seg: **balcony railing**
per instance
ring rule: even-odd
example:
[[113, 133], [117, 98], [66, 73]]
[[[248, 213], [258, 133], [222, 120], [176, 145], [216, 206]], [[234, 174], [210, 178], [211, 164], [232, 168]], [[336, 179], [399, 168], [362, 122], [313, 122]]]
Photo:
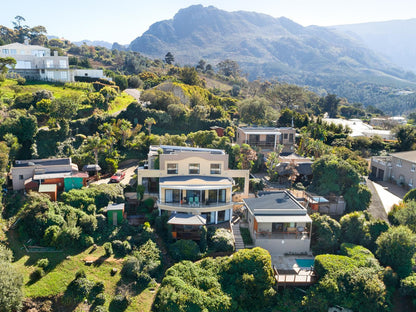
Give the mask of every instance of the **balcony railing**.
[[256, 237], [256, 239], [301, 239], [299, 240], [309, 239], [309, 233], [308, 231], [298, 232], [276, 232], [260, 231], [255, 233]]
[[233, 204], [233, 202], [201, 202], [197, 203], [193, 202], [194, 203], [190, 203], [182, 202], [184, 203], [176, 202], [164, 202], [158, 201], [159, 206], [160, 205], [164, 205], [173, 207], [190, 208], [212, 208], [224, 206]]

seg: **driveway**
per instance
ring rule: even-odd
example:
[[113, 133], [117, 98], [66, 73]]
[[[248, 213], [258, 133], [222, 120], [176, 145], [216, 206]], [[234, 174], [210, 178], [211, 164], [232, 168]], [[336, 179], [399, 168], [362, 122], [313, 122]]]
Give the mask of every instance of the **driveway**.
[[397, 196], [388, 190], [382, 185], [373, 181], [367, 179], [367, 185], [372, 195], [371, 203], [368, 210], [374, 218], [384, 220], [388, 222], [387, 216], [391, 209], [394, 204], [398, 204], [402, 199], [402, 197]]
[[[134, 163], [124, 166], [119, 167], [119, 171], [122, 171], [126, 173], [124, 178], [120, 181], [120, 184], [127, 185], [134, 185], [137, 181], [137, 179], [132, 179], [133, 175], [135, 175], [135, 171], [138, 165], [138, 163]], [[109, 184], [110, 182], [110, 178], [105, 178], [107, 179], [101, 179], [97, 181], [92, 182], [91, 184]]]

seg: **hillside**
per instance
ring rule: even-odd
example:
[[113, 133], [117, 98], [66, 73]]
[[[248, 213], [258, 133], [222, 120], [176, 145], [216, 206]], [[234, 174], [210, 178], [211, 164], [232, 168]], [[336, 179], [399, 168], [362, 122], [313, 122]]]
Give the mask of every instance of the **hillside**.
[[284, 17], [276, 18], [263, 14], [242, 11], [234, 12], [226, 12], [211, 6], [196, 5], [181, 10], [170, 20], [161, 21], [154, 24], [140, 37], [131, 42], [130, 49], [152, 57], [163, 58], [167, 51], [174, 53], [176, 61], [185, 64], [195, 64], [198, 60], [203, 59], [214, 64], [224, 59], [230, 59], [238, 61], [244, 71], [249, 72], [249, 78], [254, 79], [259, 77], [268, 78], [276, 77], [281, 80], [308, 85], [328, 87], [327, 79], [337, 77], [354, 81], [360, 81], [363, 77], [370, 81], [399, 81], [407, 78], [404, 72], [391, 66], [368, 49], [346, 36], [342, 36], [326, 28], [314, 26], [304, 27]]
[[411, 70], [416, 72], [416, 61], [415, 57], [416, 49], [416, 19], [411, 19], [407, 20], [396, 20], [381, 22], [364, 23], [347, 25], [340, 25], [331, 27], [331, 29], [335, 29], [353, 36], [360, 40], [369, 48], [382, 55], [394, 63], [401, 66], [406, 70]]

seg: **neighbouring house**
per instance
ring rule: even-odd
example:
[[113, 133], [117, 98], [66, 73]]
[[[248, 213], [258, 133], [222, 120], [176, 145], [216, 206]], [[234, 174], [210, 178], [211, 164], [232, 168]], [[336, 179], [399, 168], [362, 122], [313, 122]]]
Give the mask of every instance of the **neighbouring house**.
[[415, 188], [416, 174], [416, 151], [410, 151], [406, 152], [393, 153], [388, 156], [376, 156], [371, 158], [370, 167], [370, 174], [369, 176], [371, 179], [385, 181], [391, 181], [403, 186], [409, 189]]
[[312, 167], [313, 161], [309, 158], [304, 157], [300, 156], [295, 153], [286, 156], [282, 155], [279, 156], [279, 163], [277, 167], [278, 175], [278, 182], [281, 184], [285, 184], [290, 183], [290, 178], [293, 173], [293, 168], [296, 169], [297, 174], [296, 180], [292, 182], [295, 183], [299, 182], [306, 183], [312, 181]]
[[[144, 186], [146, 193], [152, 192], [158, 198], [157, 205], [160, 213], [167, 210], [171, 215], [170, 224], [174, 224], [178, 229], [183, 225], [182, 230], [190, 229], [205, 224], [214, 224], [231, 221], [234, 203], [232, 199], [234, 182], [233, 178], [244, 178], [244, 196], [248, 196], [249, 188], [249, 170], [232, 170], [228, 168], [228, 155], [224, 150], [161, 145], [159, 146], [150, 146], [148, 158], [148, 169], [138, 168], [138, 184]], [[193, 235], [177, 230], [175, 235], [179, 238], [186, 238]], [[201, 216], [196, 218], [191, 216]]]
[[249, 229], [255, 245], [268, 250], [272, 255], [281, 254], [301, 254], [310, 252], [310, 245], [312, 229], [312, 221], [307, 212], [307, 209], [301, 205], [291, 193], [287, 191], [275, 191], [271, 192], [261, 192], [254, 198], [243, 199], [246, 207]]
[[16, 160], [12, 167], [10, 176], [12, 181], [13, 190], [33, 190], [37, 191], [39, 186], [42, 184], [57, 184], [57, 191], [67, 191], [73, 188], [80, 188], [86, 185], [86, 179], [88, 178], [88, 174], [78, 171], [78, 166], [72, 163], [71, 158], [57, 158], [53, 159], [42, 159], [20, 160]]
[[109, 224], [112, 225], [116, 226], [122, 223], [123, 219], [125, 219], [125, 215], [124, 211], [125, 209], [125, 205], [124, 203], [116, 204], [110, 203], [105, 209], [106, 214], [107, 212], [107, 219]]
[[395, 138], [393, 131], [387, 130], [381, 130], [375, 129], [370, 125], [365, 123], [359, 119], [349, 119], [349, 120], [337, 118], [324, 118], [323, 121], [329, 123], [333, 123], [336, 125], [341, 125], [344, 127], [349, 127], [351, 130], [350, 137], [356, 137], [360, 136], [369, 137], [379, 136], [384, 140], [394, 140]]
[[370, 119], [370, 125], [380, 127], [386, 129], [391, 129], [396, 126], [399, 125], [405, 125], [407, 122], [406, 117], [396, 116], [394, 117], [375, 117]]
[[9, 72], [18, 74], [23, 77], [29, 80], [39, 80], [65, 82], [69, 82], [74, 81], [77, 76], [96, 78], [102, 78], [109, 79], [103, 75], [103, 70], [86, 70], [70, 69], [69, 66], [68, 56], [59, 56], [57, 50], [52, 53], [50, 49], [42, 46], [17, 43], [14, 43], [0, 46], [0, 57], [13, 57], [16, 61], [16, 65], [12, 68], [10, 68]]
[[291, 127], [282, 127], [278, 128], [272, 127], [261, 127], [253, 126], [251, 127], [237, 127], [236, 136], [236, 143], [240, 145], [243, 144], [248, 144], [253, 147], [258, 147], [265, 151], [274, 151], [279, 144], [283, 145], [282, 154], [292, 154], [295, 150], [295, 146], [296, 130]]
[[322, 214], [326, 214], [334, 217], [341, 216], [345, 213], [346, 203], [343, 196], [330, 195], [322, 196], [308, 192], [304, 192], [303, 199], [307, 208], [312, 212], [318, 212]]

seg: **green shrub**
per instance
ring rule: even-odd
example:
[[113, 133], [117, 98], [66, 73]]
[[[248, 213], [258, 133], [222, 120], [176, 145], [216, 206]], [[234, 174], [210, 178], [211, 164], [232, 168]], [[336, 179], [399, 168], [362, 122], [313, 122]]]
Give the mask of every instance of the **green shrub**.
[[112, 245], [110, 242], [107, 242], [103, 244], [103, 247], [105, 251], [105, 255], [108, 257], [109, 257], [113, 254], [113, 250]]
[[94, 303], [96, 306], [100, 306], [104, 305], [104, 304], [106, 300], [105, 295], [103, 293], [99, 293], [95, 298]]
[[400, 293], [404, 296], [416, 297], [416, 274], [413, 273], [413, 274], [401, 280], [400, 285]]
[[315, 257], [314, 266], [315, 271], [319, 277], [323, 277], [328, 274], [333, 274], [339, 271], [347, 271], [356, 268], [355, 261], [349, 257], [340, 255], [322, 254], [324, 255], [319, 255]]
[[131, 252], [131, 246], [129, 242], [127, 241], [114, 240], [113, 242], [112, 240], [112, 246], [114, 253], [117, 257], [123, 257]]
[[86, 278], [86, 274], [84, 270], [82, 269], [81, 269], [77, 271], [75, 277], [75, 279], [82, 278]]
[[196, 242], [195, 242], [191, 240], [178, 240], [178, 241], [170, 245], [170, 246], [169, 250], [172, 257], [174, 259], [178, 261], [185, 260], [192, 260], [192, 261], [196, 260], [200, 257], [199, 248], [199, 247]]
[[243, 241], [245, 245], [253, 245], [253, 241], [251, 237], [250, 231], [249, 229], [244, 227], [240, 227], [240, 231]]
[[43, 277], [45, 273], [43, 269], [44, 268], [39, 267], [32, 271], [30, 275], [30, 280], [31, 282], [35, 282], [42, 278]]
[[234, 251], [234, 238], [231, 232], [225, 229], [221, 228], [220, 228], [216, 230], [209, 243], [210, 248], [214, 251], [219, 252], [227, 252]]
[[386, 267], [383, 272], [383, 280], [386, 286], [394, 291], [395, 291], [399, 284], [399, 279], [397, 273], [395, 273], [391, 267]]
[[42, 258], [44, 259], [40, 259], [36, 262], [36, 266], [40, 267], [38, 268], [46, 269], [49, 265], [49, 260], [46, 258]]
[[28, 109], [32, 106], [34, 99], [34, 98], [31, 93], [27, 93], [23, 94], [17, 95], [14, 101], [14, 108], [27, 109]]
[[92, 311], [95, 312], [106, 312], [108, 311], [105, 307], [101, 305], [97, 305], [97, 307], [96, 305]]
[[202, 253], [206, 252], [208, 246], [207, 237], [207, 230], [206, 226], [202, 226], [201, 231], [201, 236], [199, 244], [200, 248], [200, 250]]
[[112, 311], [121, 311], [119, 312], [126, 310], [129, 304], [130, 304], [130, 300], [125, 296], [121, 295], [116, 295], [111, 302], [109, 308]]
[[153, 198], [147, 198], [147, 199], [143, 201], [144, 205], [147, 207], [148, 211], [152, 211], [154, 207], [155, 201]]
[[80, 242], [81, 246], [86, 248], [92, 246], [94, 244], [94, 240], [91, 236], [83, 234], [81, 234], [80, 238]]
[[403, 200], [404, 202], [413, 201], [411, 200], [415, 201], [416, 199], [416, 189], [413, 189], [411, 190], [405, 194], [404, 198], [403, 196]]
[[342, 244], [341, 245], [341, 254], [349, 257], [355, 260], [355, 265], [358, 267], [373, 267], [380, 270], [380, 266], [378, 261], [370, 250], [362, 246], [348, 243], [344, 243]]

